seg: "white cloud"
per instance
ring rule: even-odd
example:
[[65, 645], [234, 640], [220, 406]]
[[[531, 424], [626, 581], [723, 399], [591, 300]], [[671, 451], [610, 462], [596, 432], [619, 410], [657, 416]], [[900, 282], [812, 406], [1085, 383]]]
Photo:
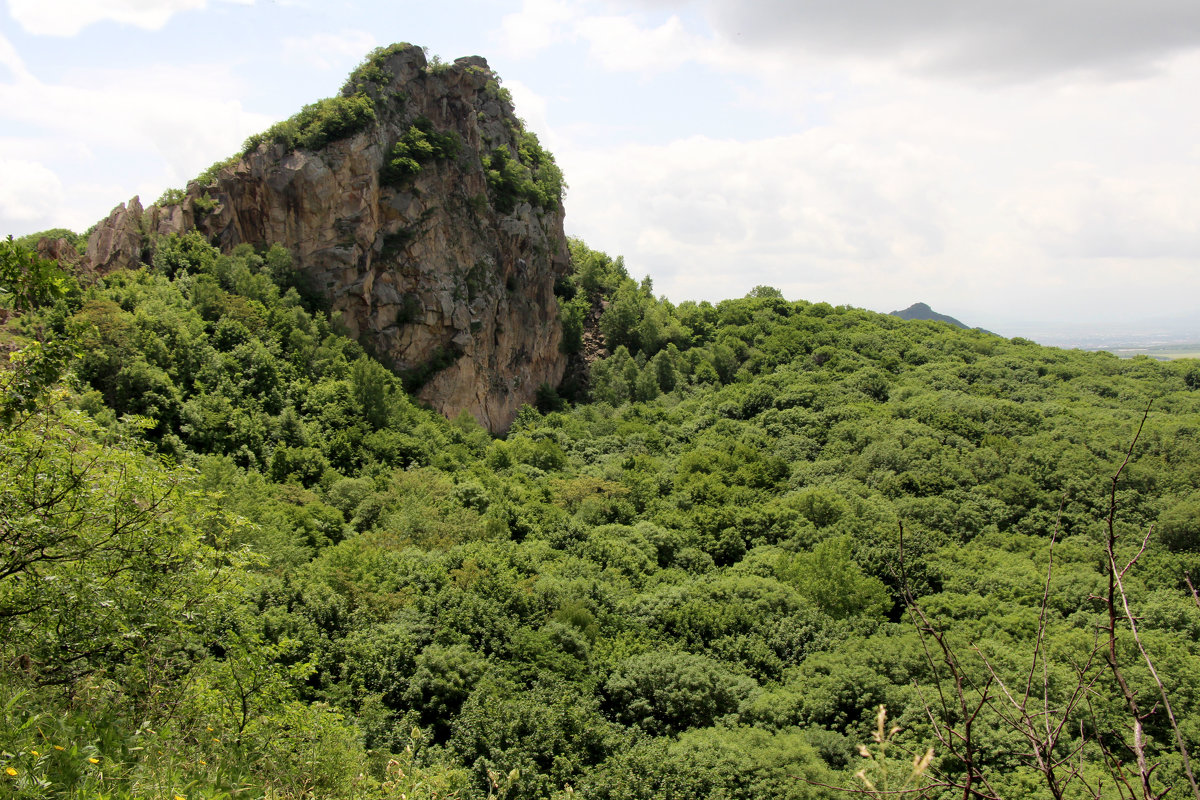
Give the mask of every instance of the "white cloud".
[[548, 112], [549, 105], [546, 99], [537, 93], [523, 82], [516, 80], [505, 81], [505, 86], [512, 96], [515, 109], [526, 124], [527, 128], [537, 134], [544, 145], [548, 146], [553, 151], [556, 142], [553, 131], [549, 123]]
[[29, 80], [29, 74], [22, 59], [7, 38], [0, 34], [0, 67], [8, 68], [11, 78], [15, 81]]
[[571, 186], [568, 228], [599, 247], [624, 254], [633, 274], [653, 274], [657, 290], [675, 299], [738, 296], [763, 283], [779, 286], [788, 296], [890, 310], [921, 300], [999, 331], [1016, 316], [1115, 319], [1157, 312], [1183, 313], [1200, 288], [1195, 259], [1200, 256], [1200, 172], [1194, 136], [1200, 129], [1200, 110], [1186, 100], [1200, 77], [1200, 57], [1176, 58], [1155, 79], [1138, 83], [1026, 84], [997, 89], [942, 82], [866, 64], [825, 71], [747, 63], [758, 90], [749, 100], [771, 110], [793, 109], [799, 125], [788, 134], [745, 140], [692, 137], [659, 145], [595, 149], [567, 146], [557, 152]]
[[[0, 230], [16, 232], [63, 224], [85, 228], [123, 199], [128, 189], [120, 189], [122, 172], [136, 173], [143, 201], [152, 202], [168, 185], [181, 186], [213, 162], [235, 152], [247, 135], [270, 125], [271, 118], [247, 111], [229, 92], [237, 83], [225, 65], [156, 66], [134, 70], [92, 70], [64, 75], [60, 83], [47, 84], [28, 76], [18, 82], [0, 83], [0, 107], [6, 108], [6, 121], [38, 134], [3, 140], [4, 152], [18, 158], [15, 177], [4, 176], [5, 203], [0, 203]], [[96, 175], [87, 182], [93, 189], [79, 186], [76, 177], [66, 192], [58, 175]]]
[[505, 52], [515, 57], [531, 57], [558, 43], [584, 41], [589, 45], [589, 54], [609, 71], [660, 71], [674, 68], [690, 61], [702, 61], [711, 56], [711, 41], [701, 36], [689, 33], [680, 19], [673, 15], [656, 27], [644, 27], [639, 17], [624, 15], [598, 15], [589, 13], [590, 3], [564, 0], [524, 0], [521, 11], [504, 17], [496, 37]]
[[[8, 0], [10, 14], [27, 32], [38, 35], [74, 36], [88, 26], [101, 21], [111, 21], [150, 30], [160, 30], [177, 13], [205, 8], [209, 0]], [[254, 0], [222, 0], [239, 5], [253, 5]]]
[[1038, 184], [1028, 187], [1013, 204], [1014, 215], [1025, 225], [1033, 239], [1050, 255], [1067, 259], [1138, 259], [1142, 261], [1200, 258], [1200, 199], [1194, 191], [1200, 180], [1200, 165], [1180, 165], [1163, 174], [1147, 168], [1131, 176], [1107, 176], [1091, 164], [1065, 164], [1042, 176]]
[[673, 69], [691, 61], [705, 61], [711, 46], [708, 41], [687, 31], [679, 18], [674, 15], [656, 28], [643, 28], [633, 18], [616, 16], [594, 17], [579, 19], [574, 27], [575, 33], [590, 43], [590, 52], [607, 70], [640, 72]]
[[496, 38], [505, 54], [518, 58], [531, 57], [570, 35], [569, 23], [581, 15], [581, 11], [565, 0], [523, 0], [521, 11], [503, 16]]
[[359, 30], [345, 30], [336, 34], [320, 33], [305, 37], [288, 37], [283, 40], [284, 57], [290, 62], [304, 64], [323, 70], [335, 70], [345, 71], [348, 65], [354, 65], [379, 44], [371, 33]]
[[[67, 74], [61, 84], [32, 83], [0, 86], [0, 100], [9, 110], [9, 115], [47, 129], [67, 146], [84, 141], [136, 152], [156, 151], [161, 155], [175, 180], [187, 179], [211, 163], [210, 154], [224, 149], [232, 152], [248, 134], [267, 126], [271, 118], [247, 112], [238, 101], [230, 98], [229, 87], [236, 82], [224, 65], [190, 65], [173, 66], [157, 65], [145, 70], [91, 70], [85, 75]], [[87, 130], [81, 130], [77, 120], [88, 119]]]
[[746, 293], [754, 284], [771, 283], [802, 297], [840, 275], [893, 272], [905, 260], [937, 257], [943, 252], [946, 208], [928, 198], [928, 184], [939, 171], [931, 157], [895, 151], [882, 154], [839, 142], [826, 130], [753, 142], [722, 141], [698, 137], [661, 146], [634, 146], [596, 153], [567, 153], [568, 177], [577, 188], [571, 196], [572, 223], [581, 218], [584, 238], [603, 230], [605, 239], [616, 239], [634, 272], [652, 271], [660, 290], [675, 298], [716, 298]]
[[74, 36], [84, 28], [99, 21], [108, 20], [152, 30], [161, 29], [172, 16], [180, 11], [204, 8], [207, 0], [8, 0], [10, 14], [27, 32], [39, 35]]
[[4, 174], [4, 180], [0, 184], [0, 218], [14, 220], [24, 224], [49, 220], [53, 211], [62, 204], [64, 195], [62, 183], [56, 174], [42, 164], [24, 160], [0, 159], [0, 174]]

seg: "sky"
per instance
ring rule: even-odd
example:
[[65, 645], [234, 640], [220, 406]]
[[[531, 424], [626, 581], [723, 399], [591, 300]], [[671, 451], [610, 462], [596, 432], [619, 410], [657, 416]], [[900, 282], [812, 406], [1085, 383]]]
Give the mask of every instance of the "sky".
[[482, 54], [513, 94], [519, 114], [555, 155], [567, 178], [567, 233], [615, 256], [672, 301], [741, 297], [760, 284], [776, 287], [788, 298], [890, 311], [922, 301], [973, 326], [1050, 341], [1073, 334], [1169, 329], [1200, 337], [1200, 5], [1191, 0], [541, 0], [443, 2], [395, 0], [0, 0], [0, 236], [63, 226], [81, 232], [135, 194], [146, 204], [238, 150], [245, 137], [338, 90], [346, 76], [373, 47], [407, 40], [444, 59]]

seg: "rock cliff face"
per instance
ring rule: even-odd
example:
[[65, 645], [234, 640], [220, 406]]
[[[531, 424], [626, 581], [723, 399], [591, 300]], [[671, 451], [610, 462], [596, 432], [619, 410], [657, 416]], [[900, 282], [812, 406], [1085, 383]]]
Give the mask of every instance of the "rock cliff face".
[[467, 410], [494, 433], [506, 429], [520, 405], [532, 401], [539, 384], [558, 385], [565, 367], [554, 285], [570, 269], [559, 191], [537, 193], [537, 160], [546, 157], [523, 130], [507, 96], [482, 58], [472, 57], [430, 66], [420, 48], [398, 45], [378, 53], [350, 79], [340, 98], [367, 105], [369, 119], [344, 136], [345, 125], [314, 150], [303, 147], [307, 139], [266, 133], [257, 147], [218, 171], [205, 185], [194, 181], [178, 203], [143, 208], [136, 198], [114, 210], [91, 234], [84, 266], [102, 272], [149, 260], [158, 236], [197, 229], [224, 251], [242, 243], [285, 245], [310, 286], [325, 295], [348, 331], [416, 388], [418, 396], [449, 417]]

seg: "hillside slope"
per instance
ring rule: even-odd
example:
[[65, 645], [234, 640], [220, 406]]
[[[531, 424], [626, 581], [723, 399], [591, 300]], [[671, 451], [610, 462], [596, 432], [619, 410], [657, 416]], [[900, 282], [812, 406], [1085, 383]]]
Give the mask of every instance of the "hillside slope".
[[[54, 792], [121, 797], [254, 795], [386, 800], [427, 790], [471, 800], [597, 798], [835, 798], [828, 786], [859, 787], [857, 745], [871, 743], [880, 704], [901, 728], [896, 747], [935, 753], [928, 778], [951, 786], [986, 779], [990, 797], [1055, 797], [1019, 756], [1029, 745], [1013, 713], [990, 693], [993, 680], [1024, 687], [1032, 667], [1049, 675], [1034, 704], [1069, 720], [1059, 744], [1079, 765], [1061, 779], [1078, 786], [1112, 778], [1103, 750], [1131, 745], [1122, 690], [1097, 648], [1115, 624], [1116, 661], [1148, 720], [1141, 742], [1156, 792], [1187, 780], [1155, 687], [1107, 591], [1107, 517], [1122, 564], [1147, 549], [1121, 579], [1139, 629], [1180, 720], [1200, 719], [1200, 618], [1186, 581], [1198, 573], [1200, 365], [1056, 350], [1021, 340], [785, 298], [765, 286], [743, 299], [674, 305], [628, 277], [621, 262], [574, 243], [578, 271], [565, 283], [564, 317], [578, 322], [599, 294], [606, 357], [591, 363], [591, 399], [523, 408], [504, 439], [413, 405], [395, 378], [273, 277], [287, 276], [287, 250], [216, 252], [195, 233], [165, 238], [150, 269], [119, 270], [9, 321], [7, 331], [45, 339], [0, 377], [0, 517], [9, 547], [0, 552], [0, 762], [0, 780], [45, 781]], [[937, 737], [960, 718], [930, 701], [955, 687], [929, 631], [938, 631], [964, 679], [962, 701], [977, 708], [969, 769]], [[77, 391], [34, 394], [74, 348]], [[929, 625], [911, 625], [912, 602], [927, 610]], [[1185, 723], [1180, 736], [1194, 750], [1197, 732]]]

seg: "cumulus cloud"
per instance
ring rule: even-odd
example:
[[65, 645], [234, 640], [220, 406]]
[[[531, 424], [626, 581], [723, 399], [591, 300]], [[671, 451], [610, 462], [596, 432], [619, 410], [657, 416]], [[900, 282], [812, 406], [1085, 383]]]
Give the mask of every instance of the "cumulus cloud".
[[1200, 286], [1193, 267], [1200, 243], [1196, 203], [1180, 201], [1197, 176], [1189, 173], [1164, 186], [1149, 176], [1139, 181], [1101, 181], [1053, 176], [1040, 194], [1021, 182], [998, 183], [981, 192], [976, 173], [953, 180], [955, 155], [910, 150], [902, 143], [886, 151], [864, 142], [838, 142], [849, 130], [813, 132], [746, 143], [697, 138], [655, 146], [629, 146], [588, 153], [565, 151], [561, 156], [572, 184], [567, 230], [599, 247], [623, 254], [633, 275], [653, 274], [657, 291], [677, 301], [741, 296], [760, 283], [776, 286], [789, 297], [851, 304], [887, 311], [921, 300], [969, 316], [973, 323], [1003, 331], [1019, 317], [1047, 319], [1121, 319], [1133, 309], [1146, 316], [1153, 310], [1183, 313]]
[[657, 26], [648, 27], [636, 16], [616, 14], [596, 14], [592, 3], [564, 0], [524, 0], [521, 11], [504, 16], [496, 38], [506, 52], [517, 57], [531, 57], [556, 44], [563, 42], [585, 42], [590, 56], [606, 70], [646, 72], [673, 69], [691, 61], [704, 61], [713, 58], [711, 38], [688, 30], [679, 17], [671, 16]]
[[[176, 66], [158, 65], [151, 69], [92, 69], [85, 75], [66, 74], [62, 82], [49, 84], [34, 80], [0, 85], [0, 101], [9, 117], [47, 130], [67, 147], [85, 141], [93, 145], [101, 144], [135, 152], [157, 152], [164, 159], [174, 180], [187, 179], [207, 166], [215, 146], [233, 151], [247, 135], [270, 124], [271, 118], [246, 111], [238, 100], [230, 98], [229, 87], [236, 82], [225, 66], [216, 64]], [[79, 127], [79, 119], [87, 119], [86, 131]], [[186, 93], [178, 91], [181, 86], [189, 87]]]
[[543, 143], [553, 147], [555, 142], [550, 138], [554, 136], [549, 120], [548, 113], [549, 105], [548, 101], [523, 82], [516, 80], [506, 81], [505, 86], [512, 96], [515, 109], [524, 121], [527, 128], [546, 140]]
[[1141, 261], [1200, 258], [1200, 200], [1194, 190], [1200, 180], [1200, 165], [1181, 165], [1164, 172], [1150, 167], [1133, 175], [1106, 175], [1092, 164], [1065, 164], [1044, 175], [1013, 203], [1013, 211], [1030, 235], [1050, 256], [1071, 259], [1137, 259]]
[[591, 55], [610, 71], [630, 71], [641, 72], [673, 69], [691, 61], [703, 60], [710, 44], [702, 37], [689, 32], [678, 17], [672, 16], [656, 27], [646, 29], [629, 17], [611, 16], [592, 16], [579, 19], [574, 26], [575, 33], [589, 43]]
[[[693, 137], [658, 145], [560, 151], [571, 189], [568, 224], [573, 232], [625, 256], [633, 272], [654, 274], [657, 289], [674, 298], [715, 299], [743, 294], [756, 284], [773, 284], [790, 296], [893, 310], [920, 299], [971, 316], [975, 323], [1000, 329], [1013, 315], [1119, 318], [1133, 307], [1181, 312], [1200, 287], [1194, 264], [1200, 253], [1200, 203], [1193, 189], [1200, 177], [1194, 133], [1200, 129], [1200, 110], [1183, 101], [1200, 78], [1200, 56], [1185, 56], [1153, 80], [1139, 83], [1017, 84], [988, 89], [883, 69], [844, 70], [815, 115], [790, 133], [742, 140]], [[762, 102], [778, 109], [811, 107], [824, 79], [797, 69], [787, 81], [767, 73], [759, 84]]]
[[[592, 60], [618, 80], [629, 70], [644, 84], [655, 74], [692, 64], [706, 93], [656, 98], [690, 110], [701, 96], [713, 115], [732, 113], [733, 106], [774, 122], [767, 132], [731, 125], [729, 138], [688, 135], [673, 141], [658, 134], [655, 144], [595, 145], [599, 138], [562, 127], [555, 151], [571, 185], [567, 229], [600, 247], [624, 254], [633, 273], [654, 275], [657, 289], [673, 298], [715, 299], [742, 294], [758, 283], [776, 285], [788, 295], [891, 310], [921, 299], [997, 329], [1018, 316], [1114, 319], [1163, 310], [1180, 314], [1200, 287], [1194, 263], [1200, 252], [1200, 202], [1192, 188], [1200, 177], [1200, 111], [1189, 99], [1200, 78], [1200, 5], [1159, 0], [1135, 6], [1113, 3], [967, 4], [954, 2], [838, 4], [817, 2], [613, 0], [572, 5], [576, 14], [556, 28], [559, 40], [586, 44]], [[736, 80], [736, 96], [711, 83], [713, 75]]]
[[205, 8], [207, 0], [8, 0], [9, 13], [27, 32], [39, 35], [74, 36], [86, 27], [97, 22], [109, 20], [151, 30], [161, 29], [173, 15], [182, 11]]
[[7, 69], [9, 80], [20, 81], [28, 80], [30, 76], [23, 61], [14, 47], [4, 36], [0, 34], [0, 67]]
[[[160, 30], [176, 14], [185, 11], [202, 9], [208, 6], [208, 0], [8, 0], [10, 14], [29, 34], [71, 37], [92, 24], [103, 21], [111, 21], [148, 30]], [[220, 0], [227, 3], [246, 6], [253, 5], [256, 0]]]
[[284, 57], [290, 62], [304, 64], [323, 70], [345, 69], [347, 64], [357, 63], [365, 55], [377, 46], [378, 42], [372, 34], [361, 30], [344, 30], [337, 34], [321, 33], [306, 37], [286, 37], [283, 42]]
[[[141, 175], [158, 174], [155, 180], [139, 179], [139, 190], [152, 192], [142, 199], [150, 203], [169, 185], [180, 186], [221, 156], [235, 152], [246, 136], [271, 124], [271, 118], [247, 111], [229, 92], [237, 83], [226, 65], [157, 65], [152, 69], [90, 69], [85, 73], [68, 72], [50, 84], [22, 70], [15, 80], [0, 83], [0, 102], [7, 122], [37, 134], [3, 139], [3, 153], [17, 160], [4, 166], [4, 200], [0, 204], [0, 231], [17, 232], [58, 225], [87, 227], [122, 197], [120, 173], [131, 163], [155, 167], [138, 171]], [[97, 176], [86, 185], [74, 178], [66, 192], [63, 177], [84, 171]]]
[[495, 36], [503, 51], [514, 57], [532, 57], [569, 35], [569, 24], [581, 15], [582, 10], [568, 0], [524, 0], [520, 11], [505, 15]]
[[696, 137], [658, 146], [631, 146], [580, 157], [566, 153], [573, 190], [570, 222], [587, 239], [596, 230], [607, 240], [615, 239], [633, 269], [654, 272], [659, 290], [675, 298], [712, 299], [745, 293], [754, 284], [771, 283], [797, 296], [827, 295], [831, 277], [874, 270], [885, 274], [904, 261], [941, 256], [948, 209], [931, 197], [930, 185], [940, 170], [929, 156], [898, 151], [883, 154], [836, 140], [827, 130], [744, 143]]
[[46, 220], [63, 201], [63, 186], [57, 175], [39, 162], [0, 158], [0, 174], [4, 175], [4, 181], [0, 183], [0, 218], [9, 219], [24, 223]]
[[[993, 4], [940, 0], [838, 4], [818, 0], [524, 0], [517, 12], [496, 17], [496, 49], [530, 72], [504, 71], [519, 110], [555, 154], [570, 184], [567, 230], [612, 253], [624, 253], [634, 274], [653, 274], [657, 289], [674, 299], [734, 297], [759, 284], [776, 285], [787, 295], [891, 310], [918, 301], [1002, 332], [997, 307], [1045, 317], [1084, 314], [1111, 319], [1130, 306], [1182, 311], [1200, 289], [1200, 200], [1193, 199], [1200, 174], [1200, 107], [1190, 99], [1200, 81], [1200, 7], [1191, 0], [1063, 0]], [[55, 202], [53, 174], [64, 184], [63, 215], [85, 200], [106, 209], [131, 192], [104, 185], [129, 180], [95, 168], [111, 161], [155, 163], [136, 180], [178, 185], [271, 120], [251, 114], [241, 104], [231, 66], [217, 64], [64, 74], [41, 83], [0, 36], [0, 103], [22, 127], [19, 138], [0, 139], [0, 154], [21, 163], [31, 194], [24, 214]], [[311, 59], [356, 61], [369, 47], [365, 22], [339, 16], [335, 24], [278, 46]], [[127, 0], [103, 5], [109, 20], [150, 6]], [[164, 0], [155, 7], [180, 11], [219, 0]], [[66, 180], [86, 160], [93, 191]], [[96, 15], [80, 4], [82, 20]]]
[[1123, 0], [1014, 0], [998, 3], [933, 0], [899, 3], [888, 0], [842, 3], [819, 0], [703, 0], [699, 4], [720, 36], [749, 48], [799, 49], [828, 56], [842, 55], [888, 61], [913, 71], [955, 77], [1002, 81], [1018, 81], [1069, 73], [1081, 73], [1105, 79], [1143, 76], [1157, 70], [1170, 55], [1200, 48], [1200, 6], [1190, 0], [1146, 0], [1132, 4]]

